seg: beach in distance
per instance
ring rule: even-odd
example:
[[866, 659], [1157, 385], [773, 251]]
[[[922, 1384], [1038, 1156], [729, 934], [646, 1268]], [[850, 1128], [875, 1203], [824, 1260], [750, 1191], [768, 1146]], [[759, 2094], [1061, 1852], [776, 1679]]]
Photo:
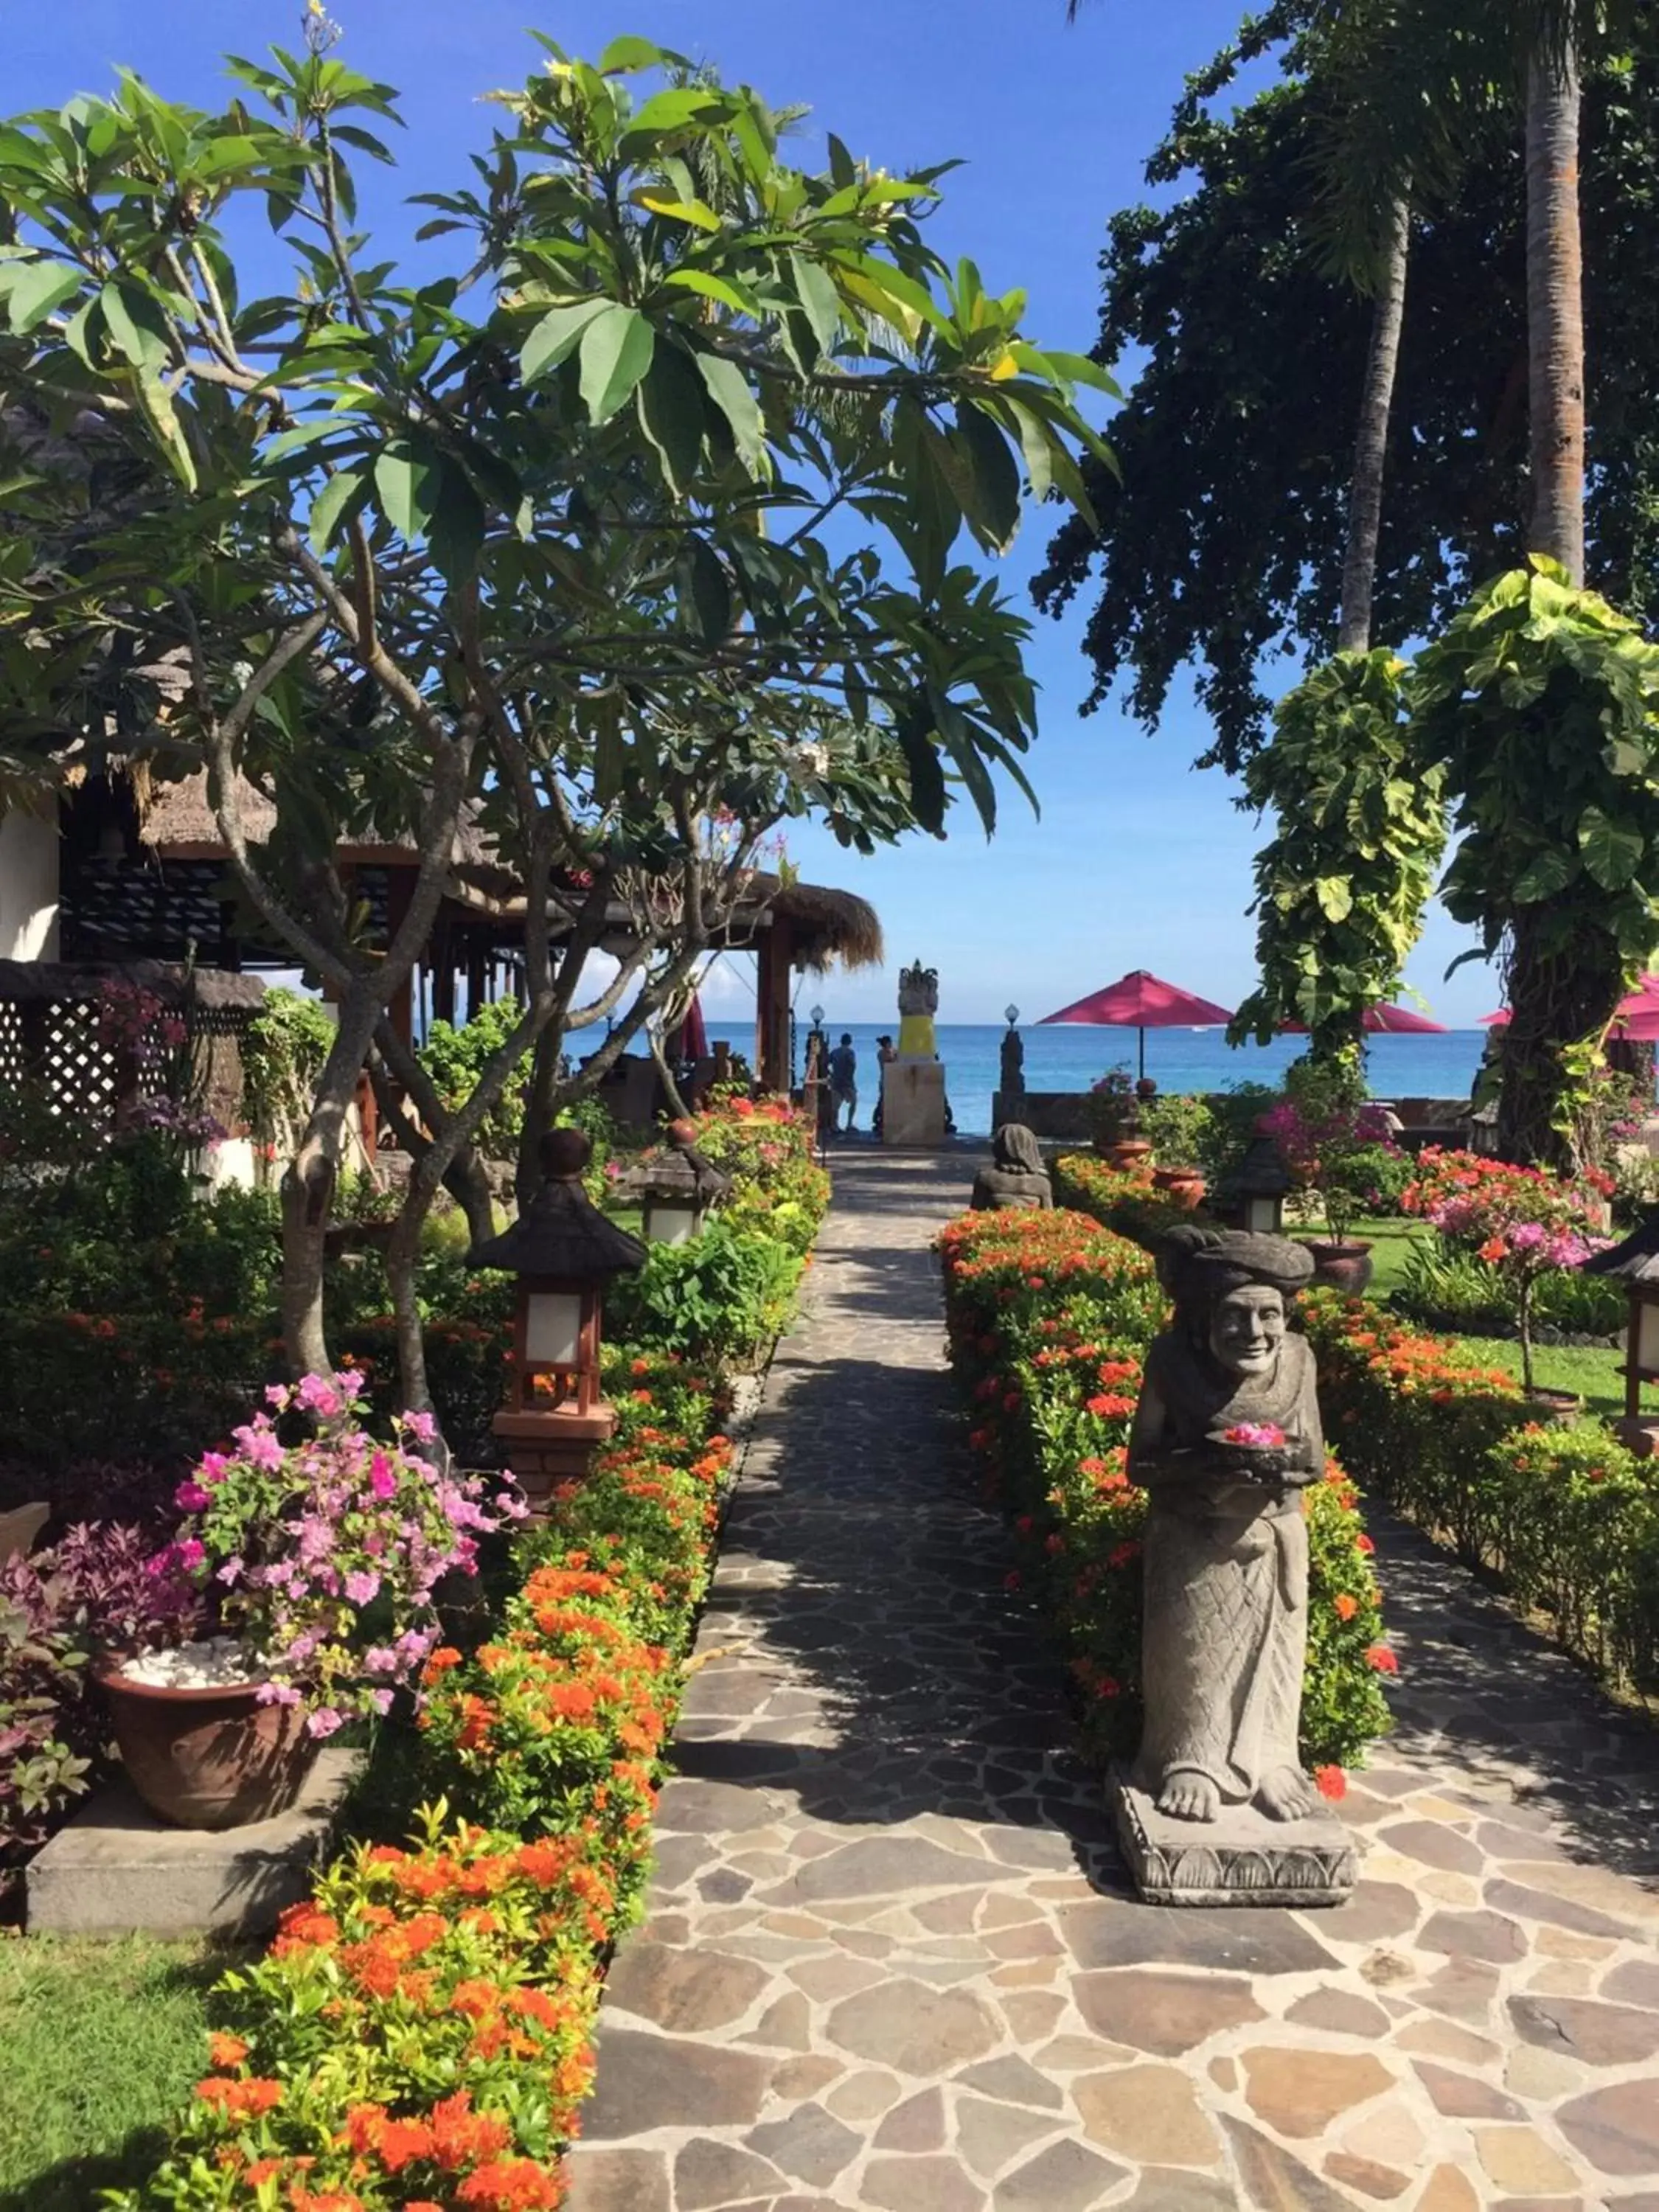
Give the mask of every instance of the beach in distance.
[[[1213, 1091], [1249, 1082], [1277, 1084], [1287, 1066], [1305, 1049], [1305, 1039], [1285, 1036], [1264, 1047], [1229, 1048], [1222, 1030], [1161, 1029], [1146, 1030], [1146, 1073], [1165, 1091]], [[1486, 1033], [1478, 1029], [1434, 1035], [1382, 1035], [1368, 1040], [1367, 1069], [1370, 1089], [1376, 1097], [1468, 1097], [1480, 1061]], [[1031, 1091], [1084, 1091], [1114, 1064], [1136, 1068], [1137, 1037], [1133, 1030], [1065, 1025], [1020, 1027], [1025, 1051], [1024, 1084]], [[945, 1064], [947, 1091], [960, 1134], [989, 1134], [1004, 1024], [939, 1024], [936, 1032], [939, 1055]], [[833, 1044], [850, 1030], [858, 1057], [859, 1126], [866, 1128], [878, 1093], [877, 1039], [883, 1032], [897, 1036], [898, 1018], [878, 1024], [839, 1021], [828, 1007], [824, 1025]], [[808, 1020], [798, 1012], [797, 1079], [803, 1067]], [[749, 1041], [734, 1036], [732, 1042], [743, 1050]]]

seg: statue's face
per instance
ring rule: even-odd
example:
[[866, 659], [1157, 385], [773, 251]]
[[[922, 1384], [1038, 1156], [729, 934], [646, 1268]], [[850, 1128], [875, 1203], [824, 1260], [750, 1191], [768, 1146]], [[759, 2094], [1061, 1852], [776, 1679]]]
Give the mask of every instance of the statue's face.
[[1252, 1284], [1234, 1290], [1219, 1300], [1212, 1313], [1209, 1349], [1223, 1365], [1241, 1375], [1250, 1376], [1270, 1370], [1276, 1358], [1286, 1328], [1283, 1297], [1277, 1289]]

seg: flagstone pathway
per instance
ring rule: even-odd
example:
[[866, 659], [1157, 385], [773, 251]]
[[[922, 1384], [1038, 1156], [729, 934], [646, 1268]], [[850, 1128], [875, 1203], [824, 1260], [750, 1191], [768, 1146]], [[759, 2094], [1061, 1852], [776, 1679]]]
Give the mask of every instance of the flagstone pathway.
[[1002, 1586], [1010, 1562], [1000, 1522], [975, 1504], [943, 1363], [939, 1285], [928, 1240], [963, 1200], [972, 1163], [848, 1151], [836, 1161], [836, 1192], [804, 1320], [779, 1351], [732, 1513], [659, 1819], [660, 1852], [647, 1919], [615, 1961], [602, 2014], [597, 2088], [573, 2162], [573, 2212], [1309, 2212], [1395, 2205], [1403, 2212], [1659, 2212], [1659, 1735], [1603, 1703], [1581, 1676], [1409, 1532], [1374, 1520], [1390, 1627], [1402, 1658], [1395, 1735], [1340, 1808], [1367, 1842], [1363, 1884], [1336, 1911], [1158, 1910], [1134, 1901], [1111, 1845], [1098, 1783], [1072, 1755], [1059, 1665], [1031, 1610]]

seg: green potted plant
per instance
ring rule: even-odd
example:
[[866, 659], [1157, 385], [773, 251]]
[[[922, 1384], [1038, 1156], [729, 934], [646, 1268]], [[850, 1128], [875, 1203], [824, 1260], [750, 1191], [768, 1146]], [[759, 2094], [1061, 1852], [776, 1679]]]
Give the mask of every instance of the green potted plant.
[[1140, 1132], [1152, 1142], [1156, 1166], [1153, 1172], [1153, 1183], [1182, 1206], [1195, 1209], [1206, 1194], [1206, 1181], [1200, 1164], [1212, 1132], [1212, 1116], [1205, 1098], [1194, 1094], [1164, 1094], [1143, 1103], [1139, 1110]]
[[1143, 1134], [1139, 1124], [1140, 1106], [1127, 1066], [1121, 1063], [1108, 1069], [1091, 1087], [1088, 1098], [1088, 1115], [1091, 1138], [1097, 1152], [1121, 1168], [1137, 1167], [1152, 1155], [1152, 1141]]
[[1288, 1072], [1286, 1096], [1262, 1117], [1261, 1126], [1279, 1145], [1295, 1193], [1317, 1200], [1325, 1220], [1326, 1236], [1303, 1239], [1314, 1255], [1316, 1279], [1355, 1296], [1365, 1290], [1373, 1272], [1370, 1243], [1348, 1233], [1372, 1181], [1372, 1165], [1378, 1148], [1393, 1149], [1387, 1114], [1364, 1098], [1362, 1079], [1350, 1063], [1304, 1060]]

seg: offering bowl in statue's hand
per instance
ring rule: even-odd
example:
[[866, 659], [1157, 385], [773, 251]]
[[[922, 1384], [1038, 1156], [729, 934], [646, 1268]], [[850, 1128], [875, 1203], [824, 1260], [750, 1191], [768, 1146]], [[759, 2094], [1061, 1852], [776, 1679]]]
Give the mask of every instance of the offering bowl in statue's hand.
[[1297, 1463], [1297, 1452], [1280, 1428], [1272, 1423], [1242, 1423], [1211, 1435], [1207, 1441], [1212, 1460], [1237, 1478], [1270, 1486], [1279, 1486]]

